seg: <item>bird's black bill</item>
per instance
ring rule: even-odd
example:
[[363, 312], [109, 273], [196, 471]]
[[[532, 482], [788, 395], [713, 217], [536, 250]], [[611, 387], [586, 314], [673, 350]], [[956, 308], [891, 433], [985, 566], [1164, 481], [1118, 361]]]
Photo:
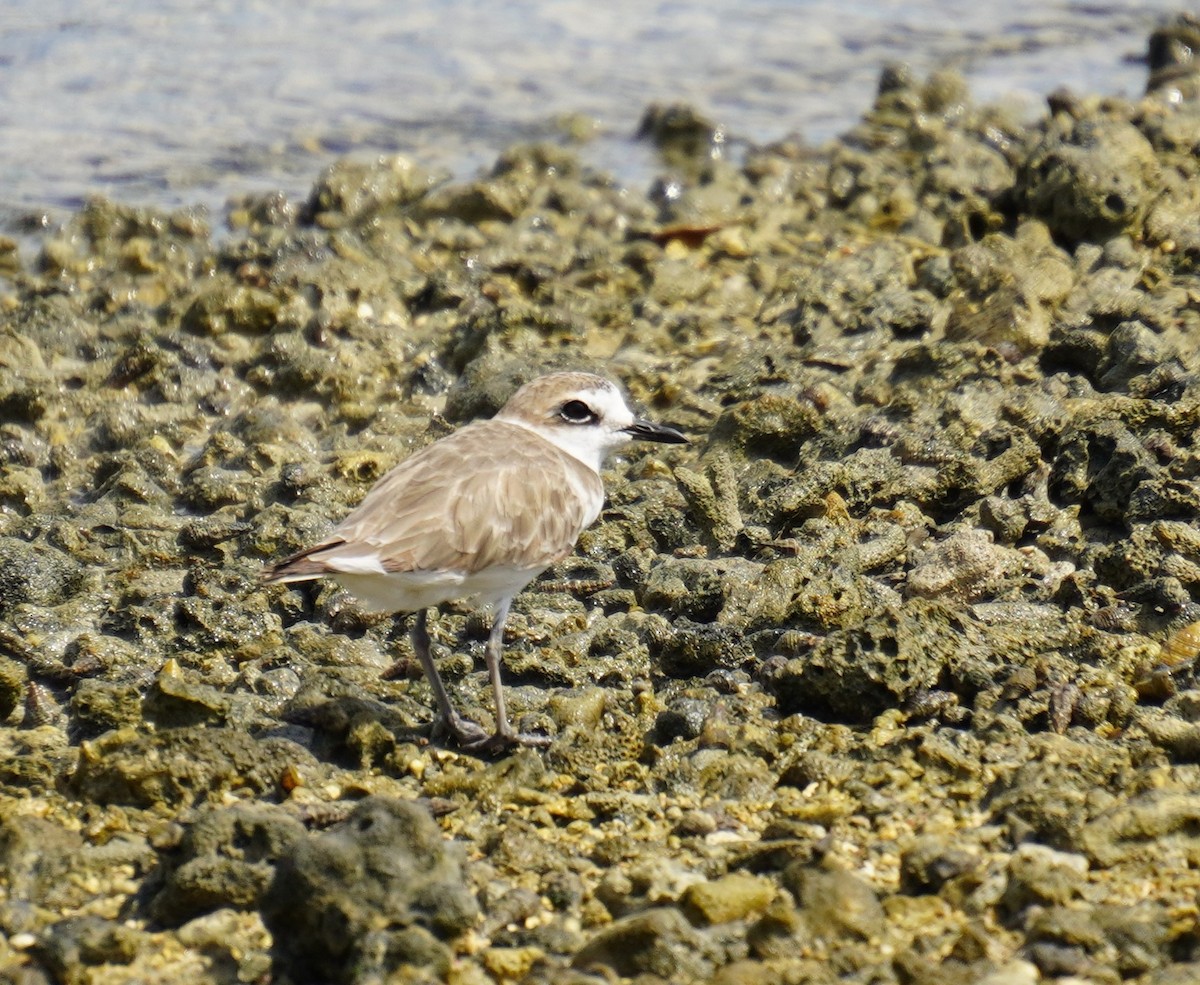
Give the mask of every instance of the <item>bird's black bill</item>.
[[634, 439], [676, 444], [689, 442], [687, 437], [679, 431], [668, 426], [642, 419], [638, 419], [622, 430], [631, 435]]

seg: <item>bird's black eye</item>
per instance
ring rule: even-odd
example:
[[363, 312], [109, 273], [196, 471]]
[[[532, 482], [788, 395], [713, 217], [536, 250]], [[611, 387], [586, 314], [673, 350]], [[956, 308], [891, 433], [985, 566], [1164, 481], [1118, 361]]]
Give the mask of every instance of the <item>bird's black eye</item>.
[[585, 402], [577, 399], [566, 401], [560, 409], [560, 417], [565, 421], [572, 424], [586, 424], [593, 423], [599, 418]]

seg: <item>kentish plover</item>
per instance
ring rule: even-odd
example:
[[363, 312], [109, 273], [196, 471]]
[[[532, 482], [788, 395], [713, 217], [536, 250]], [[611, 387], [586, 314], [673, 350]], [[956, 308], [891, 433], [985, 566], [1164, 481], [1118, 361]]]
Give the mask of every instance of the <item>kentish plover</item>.
[[[273, 565], [263, 573], [266, 582], [295, 582], [330, 576], [373, 611], [417, 612], [411, 642], [436, 698], [440, 722], [465, 749], [500, 749], [515, 744], [544, 745], [546, 736], [517, 734], [508, 721], [500, 676], [503, 628], [513, 597], [544, 569], [571, 554], [579, 534], [598, 517], [605, 494], [599, 473], [606, 454], [634, 439], [683, 444], [685, 436], [673, 428], [636, 418], [613, 382], [581, 371], [545, 375], [522, 386], [493, 418], [469, 424], [411, 456], [379, 480], [362, 501], [322, 542]], [[493, 735], [455, 711], [431, 656], [425, 610], [450, 600], [473, 597], [495, 609], [485, 653], [495, 706], [496, 728]]]

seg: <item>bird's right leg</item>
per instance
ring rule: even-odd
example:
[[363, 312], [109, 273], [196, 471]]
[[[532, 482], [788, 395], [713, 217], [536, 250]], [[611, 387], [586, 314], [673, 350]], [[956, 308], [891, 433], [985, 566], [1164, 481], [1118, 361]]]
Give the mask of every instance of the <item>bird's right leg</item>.
[[412, 644], [427, 679], [433, 691], [438, 710], [438, 720], [435, 724], [435, 733], [440, 729], [449, 731], [460, 746], [468, 747], [488, 739], [488, 734], [480, 725], [461, 716], [454, 708], [432, 657], [430, 639], [427, 628], [427, 612], [423, 609], [418, 611], [411, 633]]
[[537, 747], [550, 746], [551, 737], [547, 735], [516, 732], [508, 718], [501, 677], [501, 661], [503, 646], [503, 632], [512, 599], [504, 599], [497, 607], [485, 651], [485, 656], [494, 699], [496, 722], [496, 731], [485, 739], [466, 748], [486, 752], [503, 751], [518, 745]]

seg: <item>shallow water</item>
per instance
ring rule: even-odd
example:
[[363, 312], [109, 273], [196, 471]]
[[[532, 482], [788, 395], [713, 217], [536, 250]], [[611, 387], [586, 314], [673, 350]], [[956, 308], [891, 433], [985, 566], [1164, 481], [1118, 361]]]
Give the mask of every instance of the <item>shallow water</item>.
[[576, 0], [519, 0], [501, 5], [475, 0], [317, 0], [283, 4], [267, 0], [139, 0], [103, 5], [73, 0], [7, 0], [0, 17], [0, 216], [60, 211], [98, 193], [138, 204], [203, 204], [218, 213], [231, 195], [277, 188], [301, 198], [320, 169], [341, 154], [400, 151], [461, 176], [473, 173], [515, 139], [553, 135], [562, 114], [582, 114], [597, 121], [586, 158], [629, 182], [642, 182], [652, 171], [648, 153], [629, 139], [647, 103], [686, 100], [725, 125], [731, 135], [761, 142], [797, 132], [814, 143], [841, 132], [870, 103], [881, 65], [902, 59], [922, 73], [947, 64], [964, 70], [978, 99], [1017, 98], [1033, 109], [1055, 87], [1135, 96], [1144, 87], [1144, 67], [1137, 62], [1152, 26], [1178, 5], [1168, 2], [1057, 3], [1023, 0], [968, 9], [949, 0], [895, 0], [873, 3], [820, 0], [618, 0], [604, 5]]

